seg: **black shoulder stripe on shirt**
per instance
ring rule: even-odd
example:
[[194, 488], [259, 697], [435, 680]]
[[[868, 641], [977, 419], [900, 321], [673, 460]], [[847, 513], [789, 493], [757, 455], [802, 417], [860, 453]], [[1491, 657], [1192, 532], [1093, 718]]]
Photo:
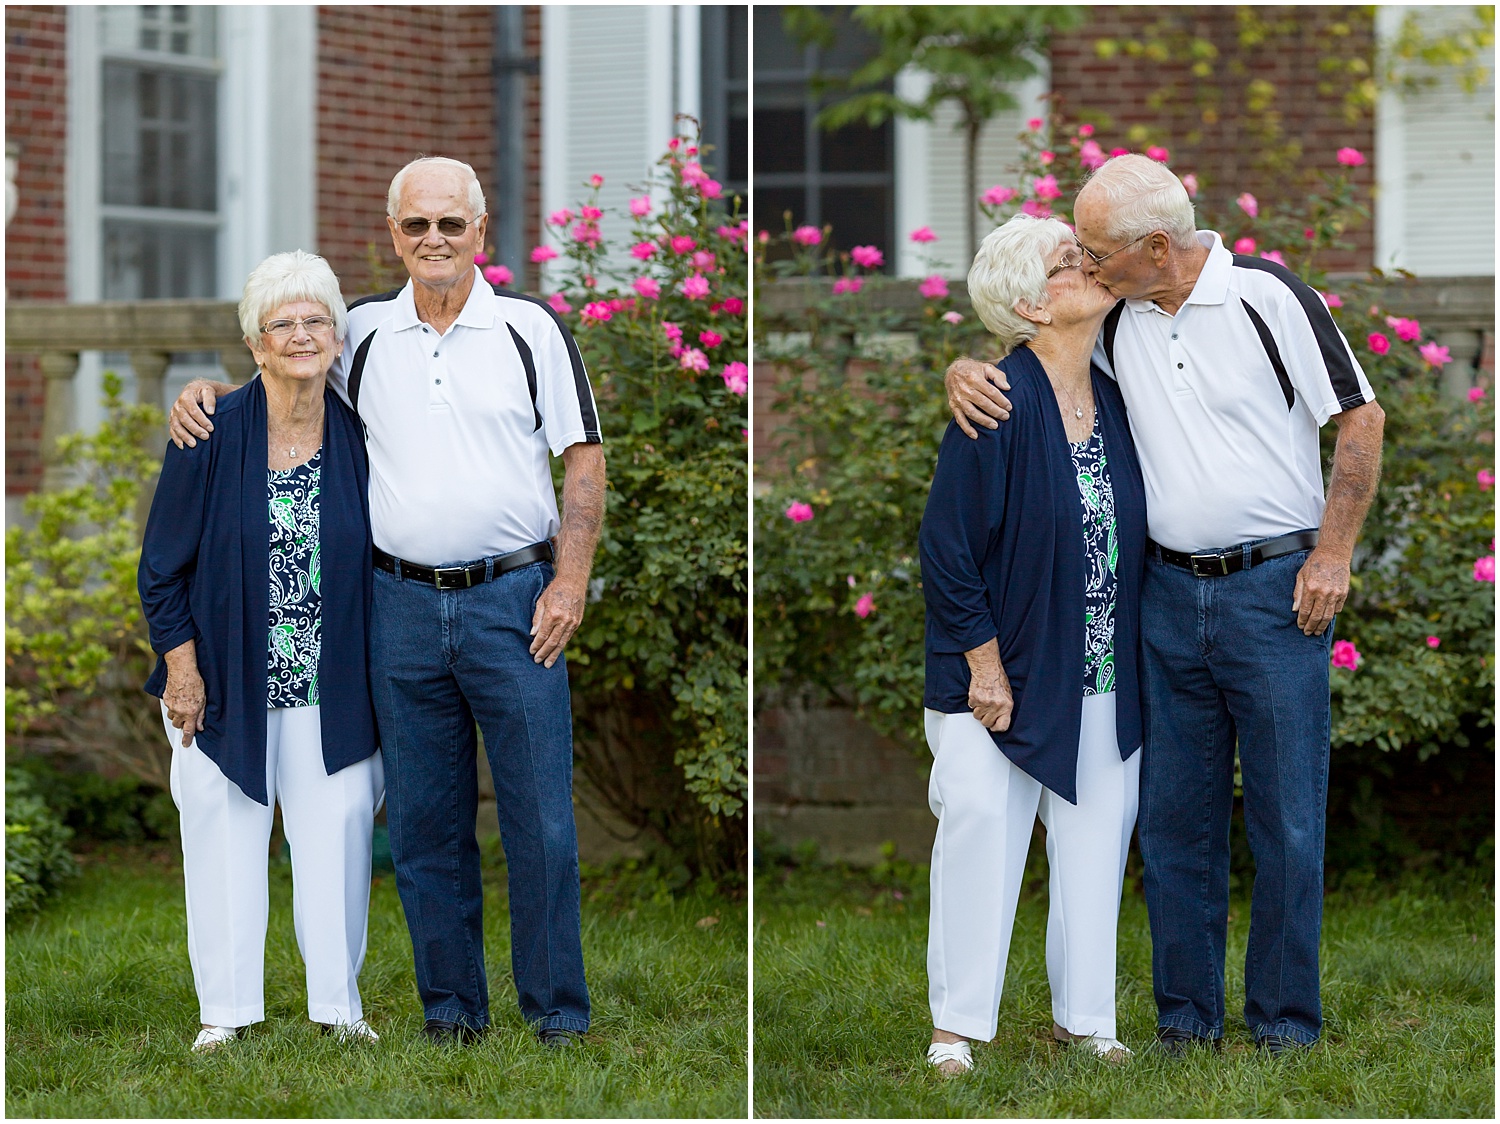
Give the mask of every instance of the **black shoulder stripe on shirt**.
[[372, 342], [379, 328], [372, 331], [358, 346], [351, 361], [347, 386], [350, 403], [356, 414], [358, 414], [358, 401], [363, 372]]
[[517, 349], [525, 370], [532, 404], [535, 423], [534, 431], [542, 429], [543, 421], [537, 407], [537, 378], [533, 355], [529, 346], [515, 328], [507, 324], [508, 329]]
[[546, 301], [524, 294], [495, 287], [494, 291], [498, 297], [529, 302], [546, 310], [563, 338], [570, 360], [586, 443], [602, 443], [602, 437], [586, 371], [576, 343], [566, 325], [556, 311]]
[[1114, 344], [1120, 320], [1126, 305], [1125, 300], [1119, 300], [1106, 316], [1102, 328], [1102, 335], [1105, 354], [1110, 366], [1110, 373], [1118, 379], [1118, 372], [1115, 367], [1114, 352]]
[[358, 299], [347, 306], [350, 311], [367, 304], [393, 300], [400, 295], [401, 289], [395, 289], [384, 293], [369, 295]]
[[1277, 377], [1289, 411], [1294, 406], [1295, 392], [1270, 329], [1264, 320], [1248, 301], [1241, 298], [1241, 302], [1249, 316]]
[[1232, 260], [1236, 267], [1258, 270], [1270, 274], [1286, 285], [1295, 297], [1307, 318], [1316, 338], [1335, 396], [1345, 408], [1363, 403], [1365, 399], [1351, 358], [1331, 314], [1319, 293], [1298, 278], [1287, 268], [1265, 259], [1235, 254]]

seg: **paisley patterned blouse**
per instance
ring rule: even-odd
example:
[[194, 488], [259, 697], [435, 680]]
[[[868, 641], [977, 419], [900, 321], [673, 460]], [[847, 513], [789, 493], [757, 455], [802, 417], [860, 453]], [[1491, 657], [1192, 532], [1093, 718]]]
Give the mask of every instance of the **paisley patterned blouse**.
[[319, 706], [318, 672], [321, 649], [319, 503], [322, 448], [308, 462], [285, 471], [269, 470], [268, 479], [270, 518], [270, 582], [267, 699], [269, 709]]
[[1085, 602], [1086, 646], [1083, 696], [1109, 693], [1115, 689], [1114, 618], [1119, 547], [1114, 497], [1105, 449], [1096, 411], [1093, 431], [1087, 441], [1069, 444], [1084, 510], [1086, 597]]

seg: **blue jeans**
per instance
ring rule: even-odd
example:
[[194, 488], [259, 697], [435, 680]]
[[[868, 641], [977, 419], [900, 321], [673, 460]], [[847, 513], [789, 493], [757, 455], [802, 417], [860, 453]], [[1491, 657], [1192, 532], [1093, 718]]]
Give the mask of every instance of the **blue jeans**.
[[1246, 827], [1256, 867], [1245, 969], [1245, 1022], [1257, 1040], [1270, 1033], [1311, 1044], [1321, 1033], [1319, 970], [1325, 817], [1330, 745], [1329, 662], [1333, 625], [1318, 637], [1300, 632], [1291, 607], [1295, 577], [1308, 556], [1303, 550], [1224, 577], [1201, 578], [1148, 557], [1143, 589], [1142, 680], [1145, 726], [1138, 828], [1153, 946], [1153, 980], [1159, 1025], [1213, 1038], [1222, 1037], [1225, 1012], [1225, 955], [1229, 886], [1229, 836], [1236, 745], [1241, 763]]
[[370, 671], [386, 772], [388, 821], [398, 887], [413, 944], [417, 982], [425, 1015], [479, 1029], [490, 1021], [483, 947], [480, 854], [476, 841], [477, 793], [475, 722], [481, 727], [495, 785], [498, 819], [508, 866], [513, 975], [522, 1016], [536, 1029], [588, 1030], [590, 1010], [581, 950], [579, 870], [572, 802], [572, 727], [566, 665], [561, 657], [550, 670], [534, 662], [528, 650], [534, 604], [554, 574], [550, 563], [535, 563], [468, 589], [445, 590], [374, 571]]

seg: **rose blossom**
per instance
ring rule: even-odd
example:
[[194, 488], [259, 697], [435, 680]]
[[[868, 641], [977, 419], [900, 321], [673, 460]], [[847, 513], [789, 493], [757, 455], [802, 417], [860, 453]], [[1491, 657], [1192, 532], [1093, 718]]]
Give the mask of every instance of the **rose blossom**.
[[1268, 260], [1285, 267], [1286, 263], [1279, 251], [1273, 250], [1268, 251], [1263, 251], [1259, 256], [1263, 259]]
[[1486, 393], [1485, 388], [1476, 386], [1469, 389], [1468, 394], [1468, 398], [1471, 403], [1477, 403], [1485, 397]]
[[1037, 198], [1043, 201], [1050, 201], [1061, 197], [1061, 191], [1057, 183], [1056, 176], [1051, 173], [1043, 177], [1036, 178], [1033, 183], [1033, 189]]
[[1044, 150], [1038, 154], [1038, 161], [1044, 166], [1049, 166], [1055, 161], [1056, 157], [1054, 152], [1048, 150]]
[[697, 348], [688, 348], [683, 351], [680, 360], [681, 369], [703, 372], [709, 370], [710, 364], [705, 354]]
[[1366, 162], [1364, 155], [1358, 150], [1351, 147], [1344, 147], [1337, 150], [1336, 157], [1339, 164], [1351, 167], [1362, 165]]
[[714, 268], [716, 261], [714, 253], [705, 251], [696, 251], [692, 256], [692, 264], [694, 268], [701, 271], [706, 270], [710, 270]]
[[589, 182], [592, 187], [597, 188], [602, 187], [605, 181], [603, 176], [598, 174], [594, 174], [590, 176]]
[[544, 263], [559, 257], [558, 252], [550, 246], [545, 244], [534, 247], [530, 254], [530, 262], [538, 264]]
[[873, 269], [880, 267], [883, 263], [883, 254], [877, 247], [867, 246], [854, 246], [850, 252], [851, 257], [855, 264], [865, 268]]
[[709, 294], [710, 288], [708, 280], [699, 274], [695, 274], [683, 280], [680, 291], [688, 300], [696, 300], [704, 298]]
[[1116, 147], [1110, 150], [1110, 158], [1128, 154], [1129, 150], [1122, 147]]
[[601, 323], [612, 319], [613, 311], [609, 303], [604, 301], [597, 301], [586, 304], [582, 309], [580, 315], [585, 323]]
[[875, 602], [872, 594], [866, 592], [857, 601], [853, 609], [854, 613], [861, 618], [866, 618], [875, 610]]
[[727, 389], [737, 395], [744, 395], [748, 389], [748, 368], [744, 363], [736, 361], [728, 364], [722, 369], [721, 376]]
[[648, 196], [643, 196], [630, 199], [629, 204], [630, 213], [637, 218], [646, 216], [650, 212], [651, 206], [651, 202]]
[[1252, 193], [1244, 192], [1236, 200], [1237, 205], [1250, 217], [1254, 218], [1258, 217], [1258, 201]]
[[1481, 491], [1488, 491], [1494, 484], [1496, 479], [1494, 475], [1490, 470], [1481, 468], [1476, 475], [1477, 484]]
[[1080, 148], [1079, 153], [1080, 164], [1086, 169], [1095, 170], [1103, 165], [1107, 159], [1101, 147], [1096, 141], [1086, 140]]
[[633, 281], [632, 286], [643, 298], [653, 300], [658, 299], [660, 295], [660, 283], [649, 276], [642, 276]]
[[1095, 127], [1091, 124], [1086, 123], [1078, 125], [1077, 135], [1084, 138], [1091, 137], [1095, 131]]
[[494, 265], [483, 268], [483, 275], [486, 281], [493, 285], [508, 285], [513, 282], [514, 276], [511, 270], [503, 265]]
[[1041, 118], [1033, 118], [1028, 120], [1027, 125], [1028, 129], [1032, 131], [1040, 131], [1043, 125], [1043, 122]]
[[922, 226], [913, 231], [909, 235], [910, 241], [917, 243], [930, 243], [936, 241], [937, 237], [930, 226]]
[[784, 510], [785, 517], [795, 523], [805, 522], [814, 518], [814, 511], [809, 504], [799, 501], [794, 501]]
[[942, 315], [942, 319], [950, 324], [956, 325], [962, 322], [963, 318], [962, 314], [955, 311], [948, 311]]
[[1332, 666], [1352, 670], [1356, 669], [1363, 658], [1352, 642], [1345, 640], [1338, 640], [1332, 645], [1331, 662]]
[[863, 279], [859, 277], [845, 277], [835, 280], [832, 290], [834, 295], [838, 295], [846, 293], [855, 294], [859, 293], [862, 287]]
[[1190, 197], [1195, 197], [1198, 193], [1198, 183], [1195, 174], [1190, 173], [1181, 177], [1181, 181]]
[[688, 254], [697, 248], [697, 242], [688, 235], [677, 235], [670, 239], [670, 247], [673, 252], [680, 255]]
[[1387, 316], [1386, 321], [1387, 325], [1395, 330], [1396, 334], [1401, 340], [1410, 342], [1419, 339], [1422, 334], [1420, 323], [1417, 319], [1409, 319]]
[[946, 298], [949, 294], [949, 289], [946, 280], [938, 274], [927, 276], [919, 285], [919, 292], [926, 300], [935, 300]]
[[603, 211], [596, 207], [585, 205], [580, 208], [580, 217], [584, 220], [590, 222], [596, 222], [603, 217]]
[[1426, 643], [1429, 648], [1434, 649], [1439, 648], [1441, 641], [1439, 637], [1435, 635], [1429, 635], [1426, 639]]
[[549, 215], [547, 221], [549, 225], [564, 227], [572, 220], [574, 216], [571, 210], [565, 208], [553, 212]]
[[643, 261], [648, 260], [656, 254], [658, 247], [656, 243], [647, 241], [643, 241], [636, 244], [631, 248], [630, 253], [632, 257]]
[[666, 337], [674, 342], [680, 342], [682, 338], [682, 330], [677, 324], [667, 321], [662, 321], [661, 325]]
[[721, 306], [722, 310], [728, 314], [736, 316], [741, 315], [744, 310], [744, 302], [739, 298], [735, 297], [731, 297], [724, 300]]
[[1337, 293], [1327, 292], [1321, 294], [1327, 306], [1331, 309], [1343, 308], [1344, 303]]
[[489, 255], [481, 250], [474, 255], [474, 264], [482, 267], [489, 262]]
[[559, 292], [552, 295], [547, 302], [558, 314], [566, 314], [571, 312], [572, 308], [566, 300], [563, 293]]
[[709, 178], [698, 162], [690, 162], [685, 164], [681, 172], [681, 177], [684, 183], [690, 186], [701, 184]]
[[1495, 582], [1495, 558], [1493, 554], [1476, 558], [1474, 565], [1473, 580], [1481, 582]]
[[1015, 197], [1018, 193], [1015, 189], [1002, 185], [994, 185], [985, 191], [980, 198], [981, 203], [991, 206], [1002, 206]]
[[1419, 353], [1425, 362], [1429, 365], [1440, 368], [1453, 360], [1448, 347], [1439, 345], [1433, 340], [1419, 347]]
[[1244, 237], [1237, 240], [1232, 247], [1235, 254], [1249, 255], [1254, 254], [1256, 250], [1256, 244], [1253, 238], [1248, 237]]
[[722, 186], [718, 181], [711, 179], [704, 179], [698, 186], [698, 190], [703, 197], [707, 199], [714, 199], [719, 198], [722, 194]]
[[1164, 164], [1168, 162], [1169, 158], [1169, 152], [1165, 147], [1157, 146], [1147, 147], [1146, 154], [1150, 159]]
[[699, 341], [705, 348], [710, 349], [717, 347], [723, 342], [723, 336], [716, 332], [709, 330], [700, 331], [699, 337]]
[[585, 222], [581, 222], [572, 229], [572, 236], [575, 241], [592, 246], [597, 245], [602, 239], [602, 235], [596, 226]]
[[813, 246], [819, 244], [823, 238], [820, 228], [809, 225], [797, 227], [791, 234], [791, 239], [801, 245], [806, 246]]
[[1049, 204], [1035, 200], [1029, 200], [1022, 204], [1022, 212], [1036, 218], [1046, 218], [1051, 216], [1051, 209]]
[[1372, 350], [1378, 355], [1384, 355], [1389, 352], [1391, 345], [1390, 340], [1383, 334], [1376, 332], [1371, 332], [1368, 337], [1368, 344]]

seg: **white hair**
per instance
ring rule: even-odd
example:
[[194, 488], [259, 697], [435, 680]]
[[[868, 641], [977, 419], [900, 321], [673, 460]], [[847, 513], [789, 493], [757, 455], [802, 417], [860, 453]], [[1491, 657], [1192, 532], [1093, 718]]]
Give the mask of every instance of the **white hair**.
[[1160, 230], [1167, 234], [1174, 248], [1181, 250], [1191, 249], [1197, 244], [1194, 207], [1184, 185], [1166, 166], [1143, 155], [1131, 153], [1109, 159], [1087, 180], [1082, 189], [1101, 196], [1108, 207], [1104, 233], [1114, 241], [1124, 243]]
[[1074, 234], [1066, 224], [1055, 218], [1039, 219], [1021, 212], [990, 232], [982, 241], [969, 272], [967, 282], [971, 305], [985, 327], [995, 335], [1007, 354], [1037, 336], [1037, 325], [1018, 314], [1015, 305], [1023, 300], [1038, 307], [1046, 303], [1048, 284], [1046, 259], [1064, 242], [1073, 240]]
[[483, 191], [477, 175], [469, 164], [448, 157], [421, 157], [411, 161], [396, 173], [389, 186], [387, 200], [387, 214], [396, 219], [402, 191], [408, 174], [419, 168], [440, 167], [457, 172], [467, 179], [467, 204], [471, 212], [470, 218], [475, 220], [486, 213], [486, 203]]
[[261, 324], [264, 318], [283, 305], [303, 301], [321, 304], [334, 320], [336, 339], [343, 340], [347, 327], [347, 311], [338, 280], [325, 258], [300, 250], [272, 255], [260, 263], [248, 276], [238, 308], [239, 321], [243, 334], [253, 347], [261, 346]]

